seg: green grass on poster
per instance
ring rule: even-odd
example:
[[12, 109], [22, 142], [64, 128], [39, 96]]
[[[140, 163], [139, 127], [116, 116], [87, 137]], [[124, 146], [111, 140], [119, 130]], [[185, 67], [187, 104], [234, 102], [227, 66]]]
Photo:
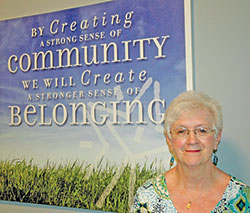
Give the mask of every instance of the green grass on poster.
[[[100, 162], [96, 167], [91, 169], [90, 177], [86, 178], [86, 174], [92, 166], [90, 165], [83, 166], [85, 165], [76, 162], [57, 165], [48, 161], [45, 167], [41, 168], [32, 161], [20, 160], [2, 160], [0, 163], [0, 200], [23, 202], [29, 203], [53, 205], [65, 207], [89, 209], [118, 212], [128, 212], [129, 206], [129, 184], [131, 173], [131, 165], [129, 164], [125, 165], [117, 182], [105, 198], [102, 208], [98, 208], [96, 204], [100, 197], [115, 175], [119, 170], [119, 166], [110, 165], [109, 163], [103, 164]], [[145, 164], [141, 166], [138, 163], [135, 168], [136, 178], [133, 189], [133, 194], [139, 186], [143, 184], [148, 179], [160, 173], [159, 168], [156, 168], [154, 163], [148, 166]]]

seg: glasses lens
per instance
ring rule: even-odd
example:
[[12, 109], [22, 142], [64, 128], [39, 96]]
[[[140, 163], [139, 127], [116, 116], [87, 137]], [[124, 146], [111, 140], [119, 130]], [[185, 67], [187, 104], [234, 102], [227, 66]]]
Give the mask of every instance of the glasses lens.
[[188, 135], [188, 130], [183, 128], [178, 128], [174, 130], [173, 131], [173, 135], [176, 137], [184, 137]]
[[204, 127], [199, 127], [195, 129], [195, 130], [199, 136], [207, 136], [209, 133], [209, 129]]

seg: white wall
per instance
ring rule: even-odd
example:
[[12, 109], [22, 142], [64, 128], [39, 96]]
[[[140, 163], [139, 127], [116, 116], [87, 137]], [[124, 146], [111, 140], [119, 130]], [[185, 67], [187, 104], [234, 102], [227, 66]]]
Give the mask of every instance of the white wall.
[[193, 37], [195, 69], [195, 89], [206, 92], [219, 101], [223, 107], [224, 115], [224, 131], [218, 155], [219, 159], [219, 167], [230, 174], [242, 179], [249, 185], [250, 181], [250, 106], [250, 37], [250, 0], [208, 0], [193, 0]]
[[[193, 38], [195, 89], [204, 91], [219, 101], [223, 107], [224, 113], [224, 131], [218, 155], [219, 157], [219, 167], [230, 174], [242, 179], [250, 186], [250, 124], [250, 93], [250, 20], [250, 0], [193, 0]], [[91, 3], [101, 2], [106, 0], [25, 0], [1, 0], [0, 15], [0, 20], [31, 15], [80, 6]], [[17, 205], [12, 206], [4, 204], [0, 204], [0, 212], [5, 212], [7, 208], [9, 212], [47, 212], [46, 209], [26, 207], [21, 207]]]
[[110, 1], [112, 0], [0, 0], [0, 20], [10, 19], [14, 18], [27, 16], [56, 11], [66, 9], [78, 7], [92, 4]]

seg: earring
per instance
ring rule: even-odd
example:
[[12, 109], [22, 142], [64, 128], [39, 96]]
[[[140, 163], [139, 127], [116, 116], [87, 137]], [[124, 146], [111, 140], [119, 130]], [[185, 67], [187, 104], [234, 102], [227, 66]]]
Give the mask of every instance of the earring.
[[175, 160], [173, 156], [171, 156], [170, 162], [169, 164], [169, 168], [170, 170], [173, 165]]
[[218, 157], [216, 153], [217, 151], [218, 150], [214, 150], [213, 153], [213, 163], [216, 167], [218, 163]]

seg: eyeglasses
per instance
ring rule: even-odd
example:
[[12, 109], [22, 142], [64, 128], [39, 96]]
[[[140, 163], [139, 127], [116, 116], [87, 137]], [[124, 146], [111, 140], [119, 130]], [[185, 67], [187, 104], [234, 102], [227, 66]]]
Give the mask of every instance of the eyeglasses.
[[181, 127], [170, 131], [171, 135], [176, 138], [185, 138], [189, 135], [190, 131], [193, 131], [194, 133], [197, 137], [201, 137], [205, 138], [206, 137], [211, 133], [215, 131], [215, 129], [211, 129], [206, 127], [196, 127], [196, 128], [192, 130], [184, 128], [185, 127]]

